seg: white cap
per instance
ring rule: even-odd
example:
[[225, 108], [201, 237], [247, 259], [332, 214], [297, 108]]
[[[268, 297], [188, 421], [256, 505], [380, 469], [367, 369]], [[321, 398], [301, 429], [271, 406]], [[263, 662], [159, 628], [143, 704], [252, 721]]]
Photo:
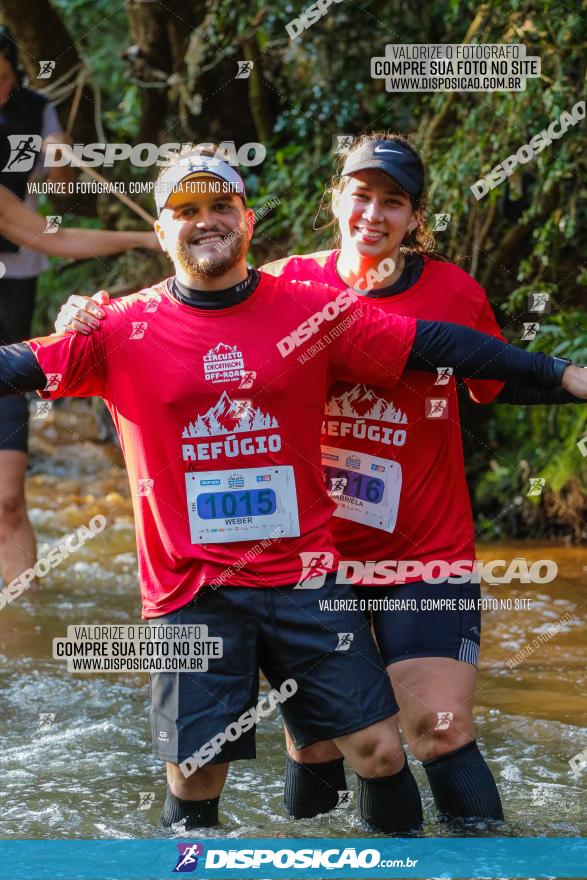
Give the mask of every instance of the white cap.
[[244, 183], [240, 175], [233, 167], [223, 160], [216, 158], [196, 153], [190, 156], [183, 157], [179, 162], [166, 169], [160, 177], [155, 186], [154, 195], [158, 215], [163, 210], [172, 194], [177, 191], [183, 181], [196, 175], [203, 174], [216, 177], [226, 184], [224, 191], [228, 193], [237, 193], [245, 202], [246, 196]]

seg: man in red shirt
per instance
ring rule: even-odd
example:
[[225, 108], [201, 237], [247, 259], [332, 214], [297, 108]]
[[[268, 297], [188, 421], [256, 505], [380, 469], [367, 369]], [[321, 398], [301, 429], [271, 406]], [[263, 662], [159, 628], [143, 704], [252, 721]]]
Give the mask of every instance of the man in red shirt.
[[[510, 372], [539, 387], [563, 387], [587, 398], [587, 376], [567, 362], [525, 352], [472, 331], [366, 309], [354, 291], [280, 280], [246, 268], [246, 253], [254, 225], [240, 176], [226, 164], [197, 153], [184, 165], [180, 155], [161, 173], [157, 196], [159, 241], [174, 262], [175, 277], [110, 304], [100, 333], [90, 335], [51, 336], [0, 349], [0, 394], [43, 388], [42, 397], [99, 395], [107, 402], [119, 433], [133, 496], [144, 616], [173, 624], [206, 624], [210, 635], [223, 638], [223, 655], [203, 673], [159, 673], [152, 676], [152, 720], [155, 755], [166, 761], [169, 788], [162, 819], [165, 826], [184, 821], [187, 827], [215, 824], [230, 760], [255, 757], [252, 725], [211, 752], [210, 743], [240, 722], [257, 700], [259, 665], [275, 690], [294, 682], [281, 711], [298, 748], [332, 738], [359, 776], [359, 813], [371, 826], [384, 831], [409, 831], [422, 821], [420, 798], [391, 717], [398, 710], [386, 673], [350, 587], [334, 585], [338, 557], [327, 525], [334, 507], [325, 489], [319, 448], [324, 405], [332, 378], [393, 388], [406, 365], [435, 371], [435, 362], [499, 380]], [[320, 590], [301, 589], [302, 561], [320, 552], [326, 582]], [[337, 612], [319, 615], [320, 602], [337, 600]]]

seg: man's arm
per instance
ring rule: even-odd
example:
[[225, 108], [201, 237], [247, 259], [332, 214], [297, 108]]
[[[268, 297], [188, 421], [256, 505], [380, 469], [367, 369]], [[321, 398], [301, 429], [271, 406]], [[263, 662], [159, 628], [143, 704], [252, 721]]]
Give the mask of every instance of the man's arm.
[[573, 403], [582, 403], [583, 399], [576, 396], [570, 393], [561, 387], [553, 390], [547, 390], [522, 386], [512, 382], [506, 382], [502, 390], [495, 399], [494, 403], [526, 406], [541, 405], [557, 405]]
[[[392, 387], [397, 384], [405, 370], [419, 370], [436, 373], [439, 368], [451, 368], [454, 375], [464, 378], [512, 381], [520, 385], [547, 390], [562, 388], [582, 399], [587, 399], [587, 370], [571, 365], [567, 359], [551, 357], [539, 352], [529, 352], [497, 338], [458, 324], [421, 320], [386, 313], [375, 307], [366, 308], [362, 303], [354, 302], [353, 310], [348, 309], [345, 318], [336, 325], [337, 335], [328, 346], [332, 379]], [[320, 330], [327, 329], [327, 321], [321, 321]], [[303, 346], [298, 346], [298, 351], [303, 354]]]
[[543, 390], [553, 390], [562, 388], [582, 399], [587, 398], [587, 372], [580, 367], [573, 366], [565, 359], [548, 356], [540, 352], [529, 352], [496, 338], [457, 324], [417, 320], [414, 342], [406, 363], [406, 368], [436, 373], [437, 367], [451, 367], [455, 375], [465, 378], [511, 380], [520, 385]]
[[[436, 372], [438, 367], [451, 367], [455, 375], [464, 378], [501, 380], [507, 383], [498, 402], [519, 404], [576, 402], [587, 398], [587, 372], [578, 367], [570, 366], [566, 360], [526, 351], [495, 337], [457, 324], [417, 320], [415, 336], [405, 364], [400, 353], [396, 370], [387, 370], [386, 357], [378, 356], [384, 343], [388, 349], [391, 340], [394, 348], [405, 349], [405, 320], [373, 308], [366, 310], [352, 328], [340, 336], [340, 351], [335, 353], [333, 367], [338, 378], [357, 379], [383, 385], [394, 383], [402, 369]], [[56, 328], [60, 332], [71, 330], [86, 334], [97, 328], [105, 315], [98, 302], [92, 302], [90, 297], [72, 296], [60, 311]], [[517, 399], [508, 400], [507, 388], [516, 385]], [[108, 294], [103, 291], [94, 296], [102, 303], [108, 302]], [[524, 401], [519, 393], [520, 387], [532, 392]], [[558, 391], [556, 399], [551, 399], [547, 394]], [[563, 391], [570, 392], [566, 398]]]
[[55, 335], [34, 338], [25, 342], [0, 347], [0, 396], [7, 396], [35, 390], [45, 399], [56, 399], [64, 397], [107, 397], [107, 332], [91, 336], [74, 335]]

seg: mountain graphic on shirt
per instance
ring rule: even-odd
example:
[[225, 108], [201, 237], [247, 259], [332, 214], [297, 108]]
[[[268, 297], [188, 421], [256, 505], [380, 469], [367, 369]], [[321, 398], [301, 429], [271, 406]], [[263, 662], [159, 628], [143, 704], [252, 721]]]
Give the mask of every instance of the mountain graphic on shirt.
[[338, 396], [331, 396], [326, 407], [326, 414], [333, 416], [341, 416], [382, 421], [394, 423], [407, 423], [407, 415], [398, 408], [394, 406], [393, 402], [377, 395], [374, 389], [362, 384], [357, 384], [350, 390]]
[[232, 346], [222, 343], [218, 343], [215, 348], [211, 349], [205, 357], [205, 359], [210, 358], [214, 359], [214, 355], [226, 354], [231, 353], [240, 358], [241, 354], [236, 345]]
[[259, 407], [254, 407], [251, 401], [245, 400], [232, 400], [227, 393], [223, 392], [217, 403], [204, 414], [198, 416], [185, 427], [182, 433], [182, 438], [187, 438], [256, 431], [270, 429], [279, 427], [277, 420], [268, 414], [263, 413]]

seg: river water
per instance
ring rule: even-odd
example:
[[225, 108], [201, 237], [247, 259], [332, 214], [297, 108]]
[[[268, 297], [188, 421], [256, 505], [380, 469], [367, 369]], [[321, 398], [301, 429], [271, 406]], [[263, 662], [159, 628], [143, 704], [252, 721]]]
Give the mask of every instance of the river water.
[[[129, 489], [119, 452], [113, 445], [96, 442], [98, 427], [93, 411], [83, 401], [56, 408], [48, 419], [33, 422], [32, 469], [27, 488], [31, 516], [43, 550], [100, 512], [108, 519], [108, 527], [43, 579], [39, 590], [27, 592], [0, 611], [0, 703], [3, 717], [0, 769], [4, 785], [0, 838], [125, 838], [169, 836], [157, 826], [165, 789], [163, 766], [151, 756], [147, 676], [142, 674], [71, 675], [63, 662], [52, 659], [52, 638], [65, 635], [67, 624], [119, 624], [139, 621], [139, 598]], [[476, 715], [478, 739], [500, 786], [507, 818], [505, 825], [485, 822], [453, 828], [437, 820], [424, 773], [415, 761], [412, 765], [423, 795], [427, 836], [586, 836], [587, 820], [584, 791], [587, 769], [572, 775], [568, 761], [587, 747], [587, 689], [583, 645], [587, 549], [556, 544], [504, 543], [480, 546], [479, 559], [549, 559], [557, 562], [560, 572], [553, 582], [541, 585], [519, 583], [484, 587], [484, 595], [501, 606], [485, 612]], [[222, 827], [198, 836], [269, 837], [351, 837], [365, 834], [352, 809], [341, 809], [317, 819], [295, 822], [285, 816], [281, 805], [284, 752], [277, 713], [258, 725], [258, 760], [234, 764], [221, 804]], [[565, 614], [568, 622], [556, 636], [538, 641], [532, 653], [512, 670], [506, 662]]]

